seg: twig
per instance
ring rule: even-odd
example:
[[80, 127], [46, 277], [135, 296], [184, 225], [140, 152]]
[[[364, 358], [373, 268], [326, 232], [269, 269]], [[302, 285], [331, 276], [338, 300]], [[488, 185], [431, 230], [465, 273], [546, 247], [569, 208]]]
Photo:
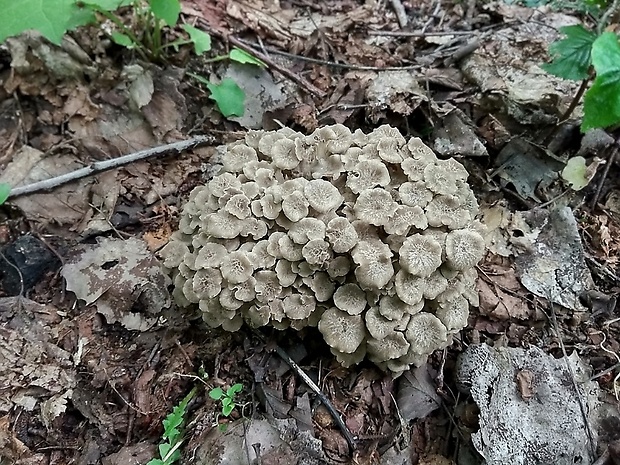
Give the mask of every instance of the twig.
[[618, 11], [620, 4], [619, 0], [614, 0], [612, 4], [605, 12], [598, 23], [597, 31], [599, 35], [603, 33], [612, 14]]
[[9, 266], [13, 268], [16, 272], [19, 278], [20, 282], [20, 287], [19, 298], [23, 297], [25, 288], [24, 282], [23, 275], [20, 268], [6, 257], [6, 256], [0, 249], [0, 258], [7, 262]]
[[214, 138], [207, 136], [199, 136], [188, 140], [165, 145], [140, 151], [134, 153], [104, 161], [95, 162], [88, 166], [50, 179], [33, 183], [26, 186], [18, 187], [12, 189], [9, 195], [9, 199], [35, 192], [49, 190], [68, 183], [88, 176], [119, 167], [148, 158], [172, 152], [179, 152], [201, 145], [210, 144], [214, 142]]
[[551, 314], [551, 320], [564, 358], [565, 364], [569, 373], [574, 390], [576, 394], [582, 416], [584, 422], [584, 426], [587, 434], [591, 451], [593, 457], [596, 456], [596, 450], [593, 433], [591, 429], [588, 419], [586, 406], [584, 404], [581, 393], [577, 384], [572, 366], [569, 360], [557, 320], [555, 310], [555, 306], [550, 296], [548, 297]]
[[584, 251], [584, 256], [586, 260], [592, 264], [595, 269], [596, 274], [599, 276], [603, 275], [609, 279], [614, 280], [612, 281], [620, 282], [620, 277], [611, 270], [606, 266], [598, 261], [595, 257], [588, 253]]
[[[391, 67], [382, 67], [358, 65], [344, 63], [340, 63], [313, 58], [306, 57], [279, 50], [271, 47], [264, 47], [264, 50], [274, 54], [286, 57], [291, 59], [324, 65], [330, 67], [346, 69], [357, 71], [392, 71], [421, 69], [423, 67], [419, 65], [405, 66], [399, 67], [395, 66]], [[255, 50], [262, 50], [259, 45], [239, 38], [238, 40]]]
[[619, 150], [619, 144], [620, 140], [616, 139], [604, 169], [603, 173], [599, 182], [593, 199], [590, 207], [593, 211], [596, 207], [601, 194], [604, 183], [607, 178], [611, 165], [613, 165]]
[[[330, 413], [339, 427], [349, 446], [351, 451], [353, 451], [357, 449], [356, 439], [349, 430], [339, 413], [320, 389], [317, 385], [297, 364], [283, 349], [276, 345], [275, 348], [276, 353], [292, 368], [306, 384], [317, 396]], [[266, 338], [259, 332], [255, 330], [255, 333], [263, 342]]]
[[310, 93], [319, 98], [323, 98], [327, 95], [322, 91], [306, 80], [295, 74], [292, 71], [281, 66], [275, 62], [269, 57], [263, 53], [247, 45], [239, 39], [232, 36], [228, 36], [209, 27], [208, 23], [204, 19], [198, 18], [198, 20], [207, 31], [212, 35], [216, 36], [222, 40], [227, 41], [239, 48], [253, 55], [274, 70], [288, 78], [303, 88]]
[[458, 62], [471, 54], [480, 46], [480, 42], [479, 38], [474, 38], [465, 44], [461, 46], [449, 57], [444, 61], [444, 66], [450, 66], [453, 64]]
[[573, 189], [569, 188], [568, 188], [562, 192], [549, 200], [537, 206], [537, 208], [543, 209], [544, 208], [552, 204], [567, 194]]
[[616, 370], [616, 369], [620, 368], [620, 363], [618, 363], [614, 365], [592, 376], [591, 375], [590, 381], [593, 381]]
[[368, 35], [384, 36], [407, 37], [420, 37], [443, 36], [468, 36], [476, 34], [478, 31], [457, 31], [435, 32], [426, 32], [420, 31], [416, 32], [400, 31], [368, 31]]
[[407, 26], [408, 20], [406, 12], [400, 0], [390, 0], [390, 3], [396, 15], [400, 28], [403, 29]]
[[603, 454], [594, 462], [593, 461], [592, 465], [605, 465], [608, 461], [610, 459], [610, 455], [609, 448], [607, 448]]
[[426, 32], [426, 30], [432, 23], [436, 17], [438, 15], [441, 8], [441, 1], [437, 1], [433, 12], [429, 17], [422, 29], [421, 32]]

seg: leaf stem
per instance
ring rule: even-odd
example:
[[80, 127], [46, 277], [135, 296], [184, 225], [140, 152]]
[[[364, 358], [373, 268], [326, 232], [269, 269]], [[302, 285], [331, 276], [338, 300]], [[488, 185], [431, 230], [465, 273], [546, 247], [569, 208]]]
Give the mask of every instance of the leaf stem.
[[601, 35], [604, 31], [611, 16], [618, 11], [618, 9], [620, 6], [620, 0], [614, 0], [612, 4], [605, 12], [598, 23], [597, 28], [597, 35]]
[[225, 55], [221, 55], [214, 57], [210, 59], [204, 60], [203, 63], [211, 63], [221, 61], [229, 58], [229, 55], [227, 54]]
[[132, 42], [136, 45], [136, 50], [145, 61], [149, 61], [147, 54], [145, 53], [144, 46], [131, 30], [131, 29], [124, 25], [118, 17], [112, 13], [106, 10], [100, 8], [94, 7], [96, 11], [97, 11], [105, 17], [116, 25], [123, 33], [129, 37]]
[[572, 100], [569, 106], [560, 119], [555, 125], [553, 129], [545, 138], [541, 144], [545, 146], [549, 145], [551, 141], [557, 133], [560, 128], [561, 124], [568, 120], [571, 115], [581, 100], [581, 99], [587, 88], [589, 83], [592, 79], [592, 72], [589, 77], [583, 80], [582, 81], [580, 86]]
[[582, 97], [586, 90], [588, 85], [592, 78], [592, 73], [588, 78], [584, 79], [565, 113], [561, 117], [560, 123], [566, 121], [571, 115], [579, 103]]

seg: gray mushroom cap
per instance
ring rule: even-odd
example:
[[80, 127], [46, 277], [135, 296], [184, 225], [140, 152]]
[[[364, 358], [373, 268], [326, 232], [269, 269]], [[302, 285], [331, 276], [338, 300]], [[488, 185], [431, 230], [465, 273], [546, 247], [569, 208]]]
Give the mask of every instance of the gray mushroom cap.
[[442, 247], [434, 238], [419, 234], [415, 234], [406, 239], [399, 251], [399, 262], [402, 268], [413, 275], [427, 277], [431, 275], [442, 263]]
[[475, 267], [482, 258], [485, 252], [485, 242], [483, 237], [476, 231], [467, 229], [451, 231], [446, 238], [446, 255], [449, 265], [456, 270], [463, 270]]
[[348, 283], [339, 287], [335, 292], [333, 296], [333, 301], [337, 308], [351, 315], [357, 315], [363, 312], [367, 304], [366, 295], [357, 284], [352, 283]]
[[351, 315], [342, 311], [335, 307], [331, 307], [323, 313], [319, 322], [318, 327], [328, 345], [342, 353], [352, 353], [357, 350], [364, 340], [366, 335], [365, 327], [361, 315]]
[[412, 316], [409, 321], [405, 334], [406, 338], [410, 343], [412, 351], [417, 354], [429, 354], [440, 348], [442, 348], [447, 341], [447, 332], [446, 328], [438, 318], [430, 313], [423, 312]]

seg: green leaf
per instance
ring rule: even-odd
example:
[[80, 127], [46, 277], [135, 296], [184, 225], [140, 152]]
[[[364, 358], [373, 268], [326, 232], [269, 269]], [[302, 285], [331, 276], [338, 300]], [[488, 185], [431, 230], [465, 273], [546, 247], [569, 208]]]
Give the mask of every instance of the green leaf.
[[166, 462], [166, 464], [172, 464], [178, 461], [181, 457], [181, 452], [177, 449], [171, 454]]
[[0, 44], [8, 37], [16, 35], [28, 30], [36, 30], [53, 43], [60, 44], [63, 36], [70, 26], [76, 27], [79, 9], [74, 0], [0, 0], [0, 9], [2, 16], [0, 23]]
[[587, 169], [585, 160], [586, 159], [580, 156], [569, 158], [565, 167], [561, 173], [562, 178], [571, 184], [571, 188], [576, 191], [579, 191], [588, 185], [589, 181], [587, 177]]
[[218, 387], [213, 389], [209, 392], [209, 397], [210, 397], [215, 400], [217, 400], [221, 399], [224, 394], [223, 390], [222, 389]]
[[232, 404], [233, 404], [233, 400], [229, 397], [223, 397], [221, 400], [223, 406], [226, 407]]
[[566, 38], [555, 42], [549, 46], [550, 55], [554, 58], [551, 63], [542, 65], [542, 68], [549, 73], [565, 79], [576, 80], [581, 80], [586, 79], [589, 75], [589, 69], [591, 62], [591, 52], [593, 44], [597, 37], [593, 31], [589, 31], [580, 25], [561, 27], [560, 31], [566, 35]]
[[130, 49], [134, 47], [136, 45], [132, 39], [128, 36], [125, 34], [121, 33], [117, 31], [113, 31], [111, 35], [112, 40], [117, 44], [125, 47]]
[[160, 459], [152, 459], [146, 464], [149, 465], [167, 465]]
[[233, 116], [242, 116], [244, 112], [245, 93], [232, 79], [226, 78], [221, 81], [220, 84], [206, 84], [211, 94], [210, 98], [214, 100], [222, 115], [226, 117]]
[[128, 0], [82, 0], [82, 3], [87, 6], [106, 11], [114, 11], [123, 6], [130, 5], [132, 2]]
[[266, 67], [265, 63], [260, 60], [249, 53], [241, 49], [234, 47], [229, 54], [229, 58], [234, 61], [241, 63], [253, 64], [262, 67]]
[[228, 391], [229, 395], [231, 395], [235, 394], [239, 392], [243, 389], [243, 385], [240, 383], [235, 383]]
[[160, 457], [164, 458], [168, 452], [169, 452], [172, 447], [172, 445], [168, 443], [161, 443], [163, 444], [159, 444], [158, 448], [160, 455]]
[[200, 55], [210, 50], [211, 50], [211, 36], [207, 33], [188, 24], [184, 24], [183, 29], [189, 34], [190, 38], [194, 45], [195, 54]]
[[222, 410], [222, 414], [225, 416], [229, 416], [234, 409], [236, 405], [232, 404], [231, 405], [223, 406]]
[[596, 39], [592, 47], [592, 63], [596, 72], [596, 78], [593, 84], [584, 97], [584, 117], [581, 128], [583, 132], [593, 128], [603, 128], [614, 125], [620, 122], [620, 45], [617, 37], [614, 33], [606, 32]]
[[11, 191], [11, 187], [9, 184], [5, 183], [0, 183], [0, 205], [4, 204], [8, 198], [9, 195]]
[[164, 21], [168, 26], [172, 26], [176, 25], [181, 10], [181, 6], [179, 0], [150, 0], [150, 6], [151, 10], [155, 17]]

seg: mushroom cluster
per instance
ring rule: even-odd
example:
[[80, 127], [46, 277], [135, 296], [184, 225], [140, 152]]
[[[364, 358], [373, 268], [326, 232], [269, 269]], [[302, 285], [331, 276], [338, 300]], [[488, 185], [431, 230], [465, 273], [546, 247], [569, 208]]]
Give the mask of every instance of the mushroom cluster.
[[367, 135], [359, 130], [353, 133], [342, 124], [319, 128], [308, 137], [287, 127], [276, 131], [250, 131], [243, 140], [228, 145], [222, 157], [222, 171], [204, 186], [195, 188], [183, 210], [178, 231], [161, 251], [165, 267], [170, 268], [175, 286], [173, 296], [180, 306], [198, 305], [207, 324], [236, 332], [244, 322], [254, 327], [269, 325], [278, 329], [316, 326], [340, 363], [347, 367], [366, 358], [396, 375], [425, 361], [430, 352], [448, 346], [451, 336], [467, 325], [469, 305], [477, 305], [475, 266], [486, 251], [479, 223], [474, 220], [479, 206], [466, 180], [469, 173], [455, 159], [441, 160], [419, 138], [405, 139], [397, 129], [383, 125]]

